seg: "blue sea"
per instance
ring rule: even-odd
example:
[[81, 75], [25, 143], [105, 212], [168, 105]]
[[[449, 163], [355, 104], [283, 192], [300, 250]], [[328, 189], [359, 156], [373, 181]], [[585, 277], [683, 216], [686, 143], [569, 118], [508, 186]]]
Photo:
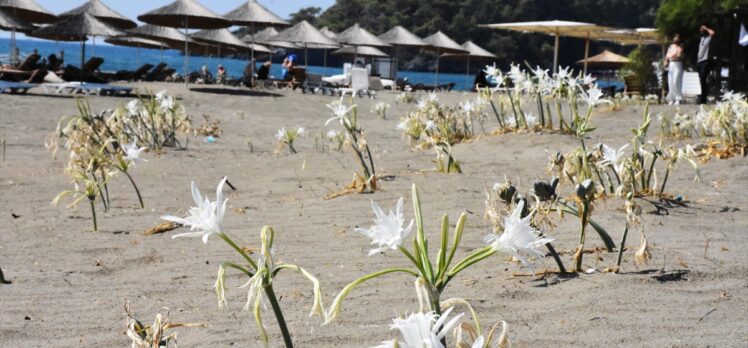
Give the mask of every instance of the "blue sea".
[[[104, 63], [101, 68], [102, 71], [135, 70], [145, 63], [156, 64], [163, 61], [182, 75], [184, 67], [184, 57], [178, 50], [165, 50], [141, 49], [103, 44], [100, 38], [94, 52], [96, 56], [104, 58]], [[17, 44], [23, 56], [31, 53], [34, 49], [38, 49], [43, 58], [53, 53], [58, 54], [63, 49], [66, 64], [79, 65], [81, 52], [80, 43], [60, 42], [37, 40], [17, 40]], [[197, 56], [192, 56], [189, 60], [189, 71], [197, 71], [205, 64], [214, 75], [219, 65], [223, 65], [227, 70], [230, 76], [240, 78], [248, 61], [238, 59]], [[455, 83], [455, 90], [469, 90], [475, 76], [460, 74], [439, 73], [439, 84]], [[435, 80], [433, 72], [398, 71], [398, 77], [407, 79], [412, 83], [434, 84]], [[0, 38], [0, 63], [7, 63], [10, 51], [10, 38]], [[342, 67], [333, 67], [311, 66], [307, 70], [317, 73], [322, 73], [328, 76], [342, 73]], [[624, 83], [614, 80], [601, 80], [597, 83], [602, 87], [613, 85], [622, 90]], [[270, 75], [281, 76], [280, 64], [273, 64]], [[86, 58], [91, 57], [93, 47], [90, 42], [86, 45]]]
[[[171, 50], [140, 49], [102, 44], [99, 38], [94, 52], [96, 56], [104, 58], [104, 63], [100, 69], [104, 71], [134, 70], [146, 63], [155, 64], [163, 61], [182, 75], [184, 67], [184, 57], [179, 51]], [[81, 43], [60, 42], [37, 40], [16, 40], [22, 56], [29, 54], [36, 48], [42, 57], [46, 57], [53, 53], [58, 54], [63, 49], [65, 64], [80, 65]], [[189, 71], [197, 71], [205, 64], [214, 75], [219, 64], [223, 65], [228, 71], [230, 77], [241, 77], [248, 61], [238, 59], [192, 56], [189, 61]], [[467, 77], [463, 74], [448, 74], [440, 73], [439, 78], [439, 84], [455, 82], [457, 90], [467, 90], [472, 82], [473, 76]], [[434, 84], [434, 73], [428, 72], [399, 71], [397, 76], [407, 78], [412, 83]], [[308, 71], [323, 73], [328, 76], [342, 73], [342, 67], [333, 67], [311, 66]], [[7, 62], [10, 51], [10, 38], [0, 38], [0, 56], [3, 64]], [[273, 64], [271, 72], [272, 76], [281, 76], [280, 64]], [[90, 40], [86, 47], [86, 59], [92, 55], [92, 48]]]

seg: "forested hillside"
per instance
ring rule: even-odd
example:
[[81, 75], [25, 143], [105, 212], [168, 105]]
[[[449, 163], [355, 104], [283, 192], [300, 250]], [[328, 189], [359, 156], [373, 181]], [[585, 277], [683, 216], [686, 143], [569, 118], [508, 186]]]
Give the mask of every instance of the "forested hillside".
[[[398, 24], [424, 38], [440, 29], [459, 43], [471, 40], [497, 55], [499, 64], [505, 66], [512, 62], [528, 61], [533, 64], [552, 65], [553, 40], [549, 37], [535, 34], [523, 34], [479, 28], [478, 24], [521, 21], [548, 20], [555, 19], [587, 22], [616, 27], [654, 27], [656, 12], [662, 0], [338, 0], [335, 5], [323, 12], [313, 8], [303, 9], [292, 16], [292, 20], [307, 19], [319, 27], [328, 26], [337, 33], [357, 22], [375, 34], [380, 34]], [[569, 65], [582, 58], [584, 43], [577, 39], [562, 39], [561, 64]], [[426, 70], [431, 69], [433, 60], [429, 56], [411, 54], [404, 63], [409, 69]], [[463, 63], [445, 61], [442, 69], [464, 70]], [[594, 44], [591, 52], [596, 53], [602, 47]], [[623, 50], [613, 45], [605, 44], [617, 51]]]

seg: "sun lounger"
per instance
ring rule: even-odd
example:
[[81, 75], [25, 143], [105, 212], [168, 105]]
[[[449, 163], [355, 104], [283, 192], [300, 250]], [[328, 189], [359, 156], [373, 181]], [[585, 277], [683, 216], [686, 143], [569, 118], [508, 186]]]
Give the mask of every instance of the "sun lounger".
[[129, 87], [95, 83], [68, 82], [64, 83], [46, 83], [41, 85], [48, 93], [59, 94], [80, 94], [109, 96], [124, 95], [128, 95], [132, 92], [133, 88]]
[[30, 71], [35, 69], [41, 57], [40, 55], [36, 54], [32, 54], [28, 56], [27, 56], [25, 60], [14, 68], [18, 70], [29, 71]]
[[150, 64], [143, 64], [139, 69], [132, 71], [123, 70], [119, 71], [115, 74], [115, 79], [118, 80], [134, 81], [139, 80], [154, 66]]
[[146, 75], [143, 79], [143, 81], [152, 82], [161, 74], [168, 64], [164, 63], [160, 63], [148, 73]]
[[167, 81], [176, 71], [176, 69], [172, 68], [167, 68], [169, 69], [165, 69], [156, 77], [155, 81], [162, 82]]
[[297, 68], [299, 67], [293, 69], [291, 73], [292, 75], [292, 79], [288, 81], [273, 81], [278, 88], [288, 87], [290, 86], [294, 91], [298, 88], [303, 87], [307, 77], [306, 70], [305, 68]]
[[454, 87], [456, 85], [455, 83], [451, 83], [438, 85], [426, 85], [422, 83], [418, 83], [412, 87], [413, 92], [414, 91], [426, 91], [430, 92], [437, 91], [451, 91]]
[[364, 93], [370, 97], [373, 97], [373, 94], [369, 84], [369, 78], [366, 69], [362, 68], [351, 68], [351, 84], [350, 88], [340, 88], [337, 90], [340, 95], [352, 94], [350, 95], [354, 96], [358, 95], [363, 97]]
[[13, 82], [4, 81], [0, 81], [0, 94], [6, 93], [15, 94], [27, 94], [28, 90], [38, 85], [33, 84]]
[[307, 73], [306, 80], [303, 89], [304, 93], [307, 91], [311, 91], [314, 95], [318, 91], [322, 91], [323, 94], [327, 94], [328, 90], [321, 74], [313, 73]]
[[92, 57], [84, 64], [83, 69], [77, 67], [72, 65], [67, 65], [63, 71], [62, 78], [67, 81], [75, 81], [85, 79], [86, 82], [101, 83], [106, 82], [101, 78], [96, 76], [96, 74], [99, 69], [104, 62], [104, 59], [99, 57]]

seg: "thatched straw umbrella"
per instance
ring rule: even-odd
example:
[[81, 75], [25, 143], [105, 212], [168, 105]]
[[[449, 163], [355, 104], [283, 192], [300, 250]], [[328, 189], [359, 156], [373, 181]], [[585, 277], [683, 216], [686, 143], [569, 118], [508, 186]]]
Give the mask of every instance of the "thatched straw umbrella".
[[437, 55], [435, 74], [435, 85], [438, 85], [438, 80], [440, 56], [441, 53], [452, 53], [463, 54], [468, 52], [453, 40], [446, 35], [440, 31], [422, 40], [428, 45], [427, 49], [435, 51]]
[[[131, 29], [137, 27], [136, 23], [108, 7], [99, 0], [90, 0], [78, 7], [63, 13], [59, 15], [62, 18], [85, 13], [94, 16], [102, 22], [111, 26], [117, 29], [124, 30]], [[95, 55], [96, 36], [92, 36], [92, 55]]]
[[349, 45], [354, 47], [354, 61], [357, 57], [356, 50], [358, 46], [381, 47], [391, 47], [391, 45], [381, 40], [376, 36], [364, 29], [357, 23], [335, 36], [335, 40], [342, 44]]
[[[271, 26], [288, 26], [289, 23], [270, 11], [255, 0], [248, 0], [248, 1], [223, 16], [233, 24], [248, 27], [249, 31], [248, 35], [242, 38], [242, 41], [253, 44], [259, 43], [254, 37], [256, 25]], [[254, 61], [254, 49], [251, 49], [251, 61]]]
[[335, 41], [326, 36], [306, 21], [301, 21], [301, 22], [289, 28], [284, 30], [270, 40], [273, 41], [277, 41], [294, 43], [304, 48], [305, 58], [305, 64], [308, 64], [308, 57], [307, 48], [323, 48], [340, 47], [340, 45]]
[[397, 72], [399, 68], [399, 52], [401, 47], [405, 47], [420, 48], [428, 46], [422, 39], [401, 26], [396, 26], [378, 37], [382, 41], [386, 42], [395, 48], [395, 65], [393, 77], [395, 80], [397, 77]]
[[60, 21], [40, 28], [32, 31], [28, 34], [29, 36], [60, 41], [80, 41], [81, 45], [81, 81], [85, 81], [85, 76], [86, 72], [84, 67], [85, 61], [85, 42], [89, 36], [102, 36], [106, 37], [127, 36], [127, 33], [114, 28], [92, 16], [88, 14], [84, 13], [83, 14], [73, 15], [66, 17]]
[[132, 47], [137, 49], [137, 64], [140, 65], [141, 58], [140, 57], [140, 48], [153, 49], [157, 49], [161, 50], [170, 48], [169, 46], [161, 42], [153, 40], [138, 37], [130, 36], [128, 37], [116, 37], [105, 39], [105, 42], [114, 45], [128, 47]]
[[[193, 0], [178, 0], [168, 5], [149, 12], [138, 17], [139, 20], [146, 23], [174, 28], [184, 28], [187, 36], [189, 29], [220, 29], [229, 27], [231, 23]], [[187, 87], [189, 82], [189, 50], [188, 41], [185, 39], [185, 64], [184, 69], [185, 87]]]
[[[0, 0], [0, 9], [6, 10], [10, 14], [24, 22], [40, 24], [52, 23], [58, 20], [58, 17], [42, 7], [32, 0]], [[18, 59], [16, 55], [16, 29], [9, 25], [9, 30], [11, 30], [11, 51], [10, 56], [11, 64], [16, 64]]]
[[465, 75], [466, 79], [466, 83], [469, 84], [470, 66], [471, 58], [484, 59], [495, 59], [497, 56], [489, 52], [483, 48], [477, 45], [471, 41], [467, 41], [460, 46], [467, 51], [467, 53], [459, 54], [446, 54], [442, 56], [447, 57], [459, 57], [466, 58], [467, 62], [466, 74]]

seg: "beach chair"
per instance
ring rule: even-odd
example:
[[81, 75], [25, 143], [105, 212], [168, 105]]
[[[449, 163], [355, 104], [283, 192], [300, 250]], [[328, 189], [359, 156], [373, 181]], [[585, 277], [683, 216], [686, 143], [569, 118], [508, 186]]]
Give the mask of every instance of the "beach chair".
[[118, 71], [115, 75], [115, 80], [135, 81], [139, 80], [154, 66], [150, 64], [144, 64], [138, 69], [133, 71], [123, 70]]
[[176, 69], [172, 68], [168, 68], [164, 70], [156, 77], [155, 81], [160, 82], [164, 82], [168, 80], [176, 71]]
[[323, 94], [327, 94], [327, 89], [323, 80], [322, 74], [312, 73], [308, 73], [306, 76], [306, 80], [303, 88], [303, 92], [310, 91], [314, 94], [318, 91], [322, 91]]
[[375, 91], [380, 91], [385, 89], [385, 87], [383, 83], [381, 78], [377, 76], [369, 76], [369, 86], [370, 90]]
[[38, 62], [41, 58], [41, 56], [37, 54], [31, 54], [27, 56], [25, 60], [18, 65], [14, 67], [16, 70], [29, 71], [33, 70], [37, 67]]
[[128, 95], [132, 92], [133, 88], [129, 87], [97, 83], [79, 82], [68, 82], [64, 83], [46, 83], [41, 85], [48, 93], [57, 94], [81, 94], [94, 95], [107, 96]]
[[700, 80], [697, 72], [684, 72], [682, 84], [682, 93], [684, 98], [695, 98], [702, 94]]
[[422, 83], [418, 83], [412, 87], [412, 91], [425, 91], [429, 92], [440, 91], [450, 91], [454, 88], [456, 84], [454, 83], [450, 83], [438, 85], [427, 85]]
[[155, 67], [148, 73], [147, 73], [143, 79], [143, 81], [152, 82], [161, 74], [166, 67], [168, 65], [165, 63], [160, 63]]
[[82, 69], [72, 65], [68, 65], [65, 67], [61, 77], [67, 81], [78, 81], [82, 79], [86, 79], [86, 82], [99, 83], [106, 82], [100, 77], [96, 76], [96, 73], [104, 62], [104, 59], [100, 57], [91, 57], [84, 65]]
[[2, 81], [0, 81], [0, 94], [6, 93], [13, 94], [26, 94], [30, 88], [38, 86], [34, 84]]
[[628, 75], [624, 77], [624, 96], [639, 95], [643, 95], [644, 86], [641, 80], [638, 76], [634, 75]]
[[307, 77], [306, 69], [297, 67], [292, 70], [291, 74], [293, 79], [286, 81], [282, 81], [277, 80], [273, 82], [277, 88], [291, 87], [294, 91], [298, 88], [303, 87]]
[[362, 68], [351, 68], [351, 86], [348, 88], [338, 88], [338, 92], [341, 96], [344, 95], [350, 94], [353, 96], [357, 95], [362, 96], [365, 94], [369, 96], [369, 97], [373, 97], [372, 92], [370, 88], [368, 75], [366, 69]]

